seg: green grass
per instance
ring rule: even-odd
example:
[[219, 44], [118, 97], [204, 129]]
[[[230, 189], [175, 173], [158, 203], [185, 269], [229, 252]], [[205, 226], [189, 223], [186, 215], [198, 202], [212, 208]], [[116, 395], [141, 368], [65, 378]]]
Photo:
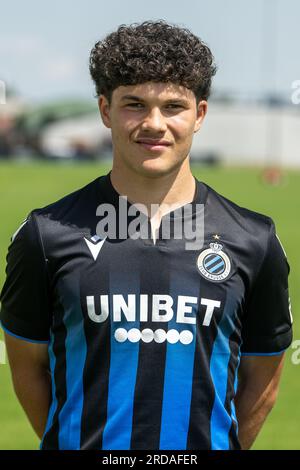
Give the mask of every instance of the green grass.
[[[299, 213], [300, 193], [300, 172], [287, 171], [285, 183], [279, 187], [272, 187], [261, 184], [260, 169], [219, 168], [195, 168], [193, 173], [200, 179], [206, 182], [222, 194], [243, 206], [270, 215], [276, 221], [277, 231], [285, 247], [291, 265], [290, 288], [295, 323], [294, 330], [294, 339], [300, 338], [300, 331], [296, 316], [300, 306], [300, 292], [297, 285], [300, 275], [299, 235], [300, 227]], [[108, 167], [92, 164], [88, 165], [12, 164], [0, 163], [0, 287], [4, 281], [5, 259], [10, 237], [31, 209], [43, 206], [82, 186], [107, 171]], [[291, 363], [292, 349], [286, 353], [286, 362], [277, 403], [261, 432], [255, 444], [254, 449], [300, 449], [298, 434], [300, 418], [300, 407], [298, 401], [300, 394], [300, 365], [296, 366]], [[30, 427], [21, 408], [16, 399], [12, 387], [8, 365], [0, 365], [0, 449], [38, 449], [39, 442]]]

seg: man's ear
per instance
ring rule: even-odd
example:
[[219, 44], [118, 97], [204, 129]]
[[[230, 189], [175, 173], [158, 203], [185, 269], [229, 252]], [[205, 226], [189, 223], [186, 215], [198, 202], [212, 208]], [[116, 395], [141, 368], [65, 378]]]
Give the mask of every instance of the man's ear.
[[194, 133], [198, 131], [199, 130], [206, 115], [208, 107], [208, 104], [206, 100], [202, 100], [198, 103], [197, 108], [197, 116], [194, 129]]
[[110, 105], [107, 98], [102, 94], [101, 94], [98, 99], [98, 105], [100, 113], [103, 123], [107, 128], [111, 128], [110, 111]]

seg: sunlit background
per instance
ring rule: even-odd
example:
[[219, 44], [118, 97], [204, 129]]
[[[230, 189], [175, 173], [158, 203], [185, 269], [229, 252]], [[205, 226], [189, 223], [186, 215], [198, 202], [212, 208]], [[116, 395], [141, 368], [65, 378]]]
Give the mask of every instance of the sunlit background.
[[[92, 0], [81, 1], [55, 0], [48, 2], [11, 0], [0, 4], [0, 288], [5, 279], [5, 258], [10, 237], [31, 210], [43, 206], [84, 185], [110, 168], [112, 156], [110, 133], [100, 121], [94, 87], [89, 75], [88, 64], [90, 50], [97, 41], [120, 25], [152, 19], [162, 19], [188, 28], [208, 44], [213, 51], [218, 67], [209, 104], [209, 111], [202, 129], [196, 134], [191, 153], [195, 175], [238, 204], [269, 215], [275, 220], [278, 232], [286, 250], [291, 268], [290, 289], [295, 323], [294, 340], [300, 339], [300, 330], [297, 317], [300, 304], [299, 282], [300, 178], [300, 87], [299, 32], [300, 4], [299, 0], [200, 0], [179, 2], [155, 0], [149, 2], [112, 0], [108, 2]], [[300, 388], [300, 354], [291, 348], [286, 353], [286, 363], [277, 404], [268, 419], [255, 444], [255, 449], [300, 449], [300, 438], [297, 434], [300, 418], [298, 399]], [[7, 363], [0, 343], [0, 449], [37, 449], [39, 444], [14, 395]]]

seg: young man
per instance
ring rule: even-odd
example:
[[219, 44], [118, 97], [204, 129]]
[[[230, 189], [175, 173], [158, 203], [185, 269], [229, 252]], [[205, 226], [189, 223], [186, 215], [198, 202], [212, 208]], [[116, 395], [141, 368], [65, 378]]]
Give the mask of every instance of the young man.
[[[1, 296], [1, 314], [15, 391], [32, 425], [42, 440], [41, 449], [250, 449], [276, 399], [285, 350], [291, 343], [292, 334], [287, 282], [289, 267], [270, 218], [237, 206], [194, 178], [190, 170], [189, 155], [194, 133], [198, 131], [206, 114], [211, 81], [216, 69], [209, 48], [187, 30], [159, 21], [121, 27], [93, 47], [89, 67], [96, 87], [102, 121], [111, 130], [113, 143], [113, 167], [108, 175], [99, 177], [83, 188], [44, 208], [32, 211], [13, 238], [7, 258], [7, 277]], [[187, 245], [186, 227], [193, 230], [198, 243]], [[134, 224], [137, 207], [139, 211], [139, 223]]]

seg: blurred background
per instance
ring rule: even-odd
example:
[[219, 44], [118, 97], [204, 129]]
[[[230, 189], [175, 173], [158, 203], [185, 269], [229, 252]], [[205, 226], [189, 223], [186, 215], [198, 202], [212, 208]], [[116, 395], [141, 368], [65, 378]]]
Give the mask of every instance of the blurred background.
[[[0, 289], [5, 279], [5, 259], [10, 238], [31, 209], [43, 206], [84, 185], [110, 169], [112, 154], [110, 133], [101, 122], [93, 85], [88, 72], [89, 53], [95, 43], [120, 25], [152, 19], [162, 19], [189, 28], [211, 47], [219, 69], [214, 80], [208, 115], [201, 131], [196, 134], [191, 152], [194, 174], [237, 203], [273, 217], [290, 262], [290, 290], [295, 323], [294, 340], [300, 339], [300, 329], [298, 324], [300, 260], [298, 245], [300, 224], [300, 89], [299, 31], [300, 5], [299, 0], [209, 0], [187, 0], [183, 3], [168, 0], [143, 3], [136, 0], [85, 1], [53, 0], [49, 3], [32, 0], [21, 2], [11, 0], [0, 5]], [[300, 364], [295, 350], [291, 346], [286, 355], [286, 363], [277, 404], [268, 419], [255, 444], [255, 449], [300, 449], [300, 439], [297, 435], [300, 418], [298, 399], [300, 388]], [[1, 345], [0, 353], [0, 449], [37, 449], [39, 444], [14, 395], [7, 361]]]

